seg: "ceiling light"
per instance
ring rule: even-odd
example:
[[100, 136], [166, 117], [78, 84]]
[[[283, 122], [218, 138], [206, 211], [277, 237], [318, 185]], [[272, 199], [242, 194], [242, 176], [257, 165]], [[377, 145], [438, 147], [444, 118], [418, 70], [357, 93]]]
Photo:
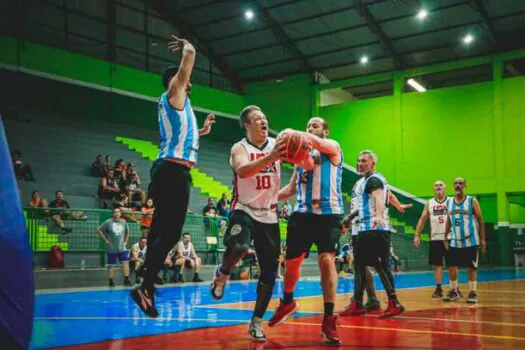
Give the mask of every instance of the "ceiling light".
[[423, 20], [428, 17], [428, 11], [424, 10], [426, 9], [422, 9], [417, 13], [416, 17], [420, 20]]
[[249, 20], [253, 19], [254, 15], [254, 12], [251, 10], [246, 10], [244, 14], [245, 18]]
[[411, 78], [407, 80], [407, 83], [413, 88], [417, 91], [420, 92], [425, 92], [426, 90], [426, 88], [416, 81], [413, 79]]
[[368, 63], [369, 59], [368, 56], [362, 56], [360, 59], [360, 63], [363, 64], [364, 64]]
[[465, 35], [462, 40], [465, 44], [469, 44], [473, 42], [474, 40], [474, 39], [473, 35], [469, 34]]

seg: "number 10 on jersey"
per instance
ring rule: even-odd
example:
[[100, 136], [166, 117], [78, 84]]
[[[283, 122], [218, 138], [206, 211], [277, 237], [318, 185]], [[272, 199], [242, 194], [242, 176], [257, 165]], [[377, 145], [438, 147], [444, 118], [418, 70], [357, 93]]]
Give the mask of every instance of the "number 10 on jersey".
[[268, 189], [271, 187], [270, 176], [268, 175], [257, 175], [256, 178], [256, 189], [259, 190], [264, 189]]

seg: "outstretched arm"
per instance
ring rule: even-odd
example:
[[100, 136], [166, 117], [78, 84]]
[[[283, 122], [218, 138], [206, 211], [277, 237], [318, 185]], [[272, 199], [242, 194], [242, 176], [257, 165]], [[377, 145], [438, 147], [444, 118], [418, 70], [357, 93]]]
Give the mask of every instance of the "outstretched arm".
[[389, 203], [397, 209], [400, 213], [404, 213], [406, 208], [407, 209], [414, 207], [413, 206], [413, 204], [404, 204], [400, 203], [397, 197], [390, 191], [389, 196]]
[[186, 40], [172, 35], [173, 41], [168, 43], [168, 48], [173, 52], [183, 51], [179, 67], [177, 72], [170, 82], [168, 90], [168, 97], [171, 105], [179, 110], [183, 109], [187, 93], [186, 91], [191, 75], [192, 70], [195, 62], [196, 52], [194, 46]]

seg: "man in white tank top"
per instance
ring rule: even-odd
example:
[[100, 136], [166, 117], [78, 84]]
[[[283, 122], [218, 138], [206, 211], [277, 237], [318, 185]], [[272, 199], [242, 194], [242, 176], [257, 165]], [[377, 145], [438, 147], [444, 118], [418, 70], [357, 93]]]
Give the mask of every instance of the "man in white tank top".
[[262, 326], [262, 319], [271, 298], [276, 277], [280, 252], [280, 234], [277, 207], [280, 184], [281, 156], [284, 146], [268, 136], [269, 127], [266, 117], [258, 106], [247, 106], [240, 114], [240, 124], [246, 133], [246, 137], [234, 145], [231, 150], [230, 165], [234, 171], [232, 210], [228, 228], [224, 238], [224, 243], [227, 248], [224, 254], [222, 266], [217, 266], [214, 279], [211, 285], [211, 295], [219, 301], [223, 296], [225, 286], [233, 268], [247, 253], [253, 239], [260, 268], [260, 275], [257, 287], [257, 298], [252, 319], [249, 326], [249, 333], [252, 340], [258, 342], [267, 341]]
[[442, 282], [443, 264], [443, 260], [447, 261], [447, 266], [449, 265], [447, 257], [447, 252], [443, 242], [445, 235], [447, 216], [447, 208], [449, 199], [446, 194], [446, 187], [443, 181], [439, 180], [434, 183], [435, 197], [431, 199], [426, 203], [420, 218], [417, 224], [415, 234], [413, 241], [415, 247], [419, 247], [421, 242], [421, 233], [425, 226], [427, 220], [430, 219], [430, 234], [429, 257], [429, 264], [434, 266], [434, 271], [436, 287], [432, 295], [432, 299], [441, 299], [443, 296]]

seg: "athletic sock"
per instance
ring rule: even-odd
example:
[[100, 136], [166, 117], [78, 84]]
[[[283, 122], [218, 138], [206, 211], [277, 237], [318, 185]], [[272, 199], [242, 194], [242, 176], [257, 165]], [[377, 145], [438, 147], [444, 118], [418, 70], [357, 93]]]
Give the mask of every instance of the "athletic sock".
[[458, 284], [457, 280], [453, 281], [451, 279], [450, 284], [450, 288], [453, 290], [457, 290], [458, 286]]
[[470, 291], [472, 291], [476, 292], [477, 286], [477, 281], [469, 281], [469, 285]]
[[286, 305], [288, 305], [292, 303], [293, 301], [293, 292], [288, 292], [290, 293], [284, 292], [283, 303]]
[[324, 306], [324, 315], [325, 317], [332, 316], [335, 304], [333, 303], [326, 303], [325, 301]]

